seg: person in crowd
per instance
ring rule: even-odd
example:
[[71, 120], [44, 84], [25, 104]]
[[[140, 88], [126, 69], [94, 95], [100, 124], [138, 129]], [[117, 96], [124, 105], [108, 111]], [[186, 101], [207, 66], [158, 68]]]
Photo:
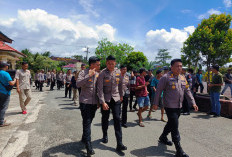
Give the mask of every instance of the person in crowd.
[[111, 55], [107, 57], [106, 61], [106, 65], [107, 67], [100, 72], [99, 77], [97, 83], [97, 92], [100, 103], [102, 106], [101, 110], [102, 116], [102, 125], [103, 137], [102, 142], [104, 143], [108, 143], [108, 135], [107, 133], [109, 122], [110, 108], [112, 111], [114, 123], [114, 128], [117, 141], [117, 145], [116, 149], [119, 153], [120, 152], [127, 149], [127, 147], [123, 145], [122, 140], [122, 132], [120, 119], [121, 107], [121, 103], [123, 99], [123, 92], [122, 85], [121, 72], [116, 67], [115, 69], [116, 64], [116, 60], [114, 56]]
[[57, 72], [56, 78], [57, 82], [57, 90], [60, 90], [61, 86], [62, 88], [63, 80], [63, 72], [61, 71], [60, 70], [58, 74]]
[[[22, 110], [22, 114], [27, 114], [27, 110], [26, 107], [29, 103], [31, 99], [31, 93], [30, 82], [31, 74], [29, 70], [28, 69], [28, 63], [26, 62], [22, 62], [22, 69], [16, 71], [16, 73], [15, 78], [17, 79], [16, 83], [17, 89], [18, 95], [19, 93], [20, 106]], [[26, 96], [26, 100], [25, 98]]]
[[34, 81], [36, 89], [37, 90], [39, 90], [39, 83], [38, 78], [39, 70], [37, 70], [34, 76], [34, 79], [35, 83]]
[[232, 97], [232, 82], [231, 69], [228, 69], [226, 75], [225, 73], [224, 79], [225, 85], [221, 93], [221, 95], [225, 95], [224, 94], [228, 87], [230, 87], [231, 95], [231, 99]]
[[[180, 111], [184, 114], [182, 115], [190, 115], [190, 108], [186, 97], [184, 94], [184, 99], [182, 105], [182, 111]], [[181, 74], [184, 78], [185, 76], [186, 82], [186, 86], [189, 86], [189, 89], [191, 89], [189, 85], [188, 80], [192, 83], [192, 79], [191, 75], [187, 74], [186, 71], [186, 69], [188, 68], [184, 67], [183, 66]]]
[[140, 127], [144, 127], [144, 124], [142, 122], [142, 113], [148, 109], [150, 105], [150, 100], [148, 95], [147, 86], [149, 83], [150, 82], [146, 82], [144, 77], [145, 77], [147, 73], [145, 68], [141, 68], [139, 71], [140, 74], [141, 75], [136, 78], [136, 95], [139, 108], [137, 115], [138, 115], [139, 121], [139, 125]]
[[76, 84], [78, 76], [77, 71], [74, 71], [73, 74], [71, 81], [73, 92], [73, 96], [74, 106], [77, 106], [77, 96], [78, 98], [77, 91], [77, 85]]
[[[81, 71], [86, 69], [86, 64], [82, 63], [81, 66]], [[81, 89], [81, 88], [78, 88], [79, 95], [80, 97]]]
[[[161, 71], [160, 69], [156, 71], [156, 77], [152, 77], [154, 78], [152, 79], [150, 85], [152, 89], [152, 104], [154, 104], [154, 101], [156, 89], [158, 85], [159, 81], [163, 75], [162, 73], [162, 69]], [[166, 122], [167, 122], [164, 118], [164, 111], [163, 98], [163, 94], [162, 92], [161, 97], [159, 101], [159, 106], [161, 109], [161, 121]], [[147, 117], [151, 119], [152, 117], [151, 118], [152, 106], [150, 109]]]
[[72, 88], [71, 81], [72, 76], [71, 69], [68, 69], [65, 79], [65, 99], [69, 93], [69, 99], [71, 99]]
[[210, 114], [213, 115], [215, 116], [213, 117], [219, 117], [220, 115], [221, 107], [219, 99], [220, 101], [220, 95], [221, 87], [223, 84], [222, 75], [219, 71], [219, 66], [217, 65], [213, 65], [211, 71], [212, 69], [212, 73], [214, 74], [212, 78], [212, 83], [211, 81], [208, 85], [211, 99], [211, 110]]
[[152, 98], [151, 100], [152, 95], [152, 90], [150, 84], [150, 83], [154, 76], [153, 74], [153, 70], [151, 69], [149, 69], [146, 76], [144, 77], [146, 82], [148, 82], [147, 88], [148, 92], [148, 95], [151, 102]]
[[180, 75], [182, 71], [182, 63], [181, 59], [173, 59], [171, 62], [171, 71], [166, 74], [161, 78], [157, 87], [156, 90], [155, 98], [154, 103], [154, 108], [157, 108], [160, 100], [161, 95], [163, 92], [163, 100], [164, 106], [168, 119], [168, 121], [159, 139], [159, 142], [170, 146], [174, 144], [170, 141], [169, 141], [167, 137], [170, 132], [172, 136], [172, 141], [174, 142], [176, 149], [176, 157], [188, 157], [188, 156], [183, 150], [180, 143], [180, 136], [178, 127], [179, 123], [179, 117], [181, 112], [182, 102], [185, 94], [187, 99], [189, 103], [189, 104], [193, 105], [195, 111], [198, 111], [198, 108], [193, 97], [189, 88], [186, 83], [187, 82], [185, 77], [181, 75]]
[[10, 123], [7, 123], [5, 119], [5, 115], [6, 111], [8, 108], [10, 100], [11, 90], [7, 88], [9, 87], [7, 86], [12, 86], [16, 83], [16, 79], [12, 80], [12, 79], [10, 75], [6, 70], [8, 70], [9, 64], [3, 61], [1, 61], [0, 64], [0, 127], [5, 127], [10, 125]]
[[204, 88], [202, 80], [203, 76], [202, 75], [202, 71], [203, 70], [199, 69], [196, 75], [196, 92], [198, 92], [199, 85], [200, 87], [200, 93], [203, 93]]
[[39, 89], [41, 93], [43, 90], [43, 84], [45, 80], [45, 77], [44, 70], [41, 70], [38, 75]]
[[55, 89], [54, 88], [56, 81], [56, 71], [54, 68], [53, 71], [51, 73], [51, 84], [50, 89], [51, 91]]
[[121, 75], [123, 82], [122, 81], [123, 87], [123, 94], [122, 109], [122, 114], [121, 119], [122, 127], [127, 128], [127, 112], [128, 104], [128, 100], [130, 93], [130, 87], [129, 76], [127, 74], [127, 67], [123, 65], [120, 66]]
[[66, 74], [63, 70], [62, 73], [62, 84], [61, 88], [65, 88], [65, 82]]
[[170, 71], [169, 67], [165, 66], [163, 68], [164, 72], [162, 73], [166, 74]]
[[131, 72], [130, 81], [130, 102], [129, 106], [130, 108], [130, 112], [134, 111], [132, 109], [132, 104], [134, 96], [135, 96], [135, 102], [133, 106], [133, 109], [136, 111], [138, 111], [137, 107], [136, 109], [137, 101], [135, 94], [136, 82], [136, 78], [138, 74], [138, 72], [134, 70]]
[[47, 73], [46, 72], [46, 77], [47, 87], [49, 87], [51, 82], [51, 73], [49, 69]]
[[96, 72], [100, 70], [100, 59], [94, 56], [93, 56], [89, 58], [89, 68], [87, 69], [82, 70], [79, 74], [77, 80], [77, 87], [81, 87], [80, 100], [80, 107], [83, 123], [82, 121], [83, 127], [82, 142], [86, 144], [85, 145], [87, 150], [87, 155], [89, 156], [95, 154], [95, 153], [92, 147], [91, 140], [91, 124], [96, 112], [97, 108], [98, 108], [99, 100], [97, 96], [97, 89], [96, 84], [99, 74], [100, 73]]

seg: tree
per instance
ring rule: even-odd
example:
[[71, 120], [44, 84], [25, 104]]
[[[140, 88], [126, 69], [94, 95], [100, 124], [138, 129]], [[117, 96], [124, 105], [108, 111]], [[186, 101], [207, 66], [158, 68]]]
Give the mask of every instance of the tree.
[[[207, 66], [207, 71], [211, 70], [210, 69], [210, 65], [213, 64], [217, 64], [221, 66], [225, 65], [226, 63], [230, 62], [230, 58], [232, 53], [232, 29], [230, 29], [231, 22], [232, 18], [231, 15], [222, 14], [218, 15], [213, 14], [207, 19], [203, 19], [196, 29], [193, 33], [187, 40], [184, 45], [184, 48], [187, 49], [191, 50], [192, 54], [187, 51], [181, 51], [185, 54], [184, 55], [188, 57], [190, 62], [194, 62], [195, 56], [196, 58], [196, 53], [200, 52], [199, 56], [203, 59], [203, 64]], [[208, 76], [208, 81], [209, 79], [209, 74]]]
[[148, 62], [147, 57], [142, 53], [144, 52], [133, 52], [129, 53], [127, 57], [125, 59], [124, 64], [127, 66], [128, 70], [134, 70], [132, 69], [138, 70], [140, 68], [145, 66]]
[[49, 51], [47, 51], [43, 53], [40, 55], [47, 57], [51, 57], [51, 52]]
[[163, 66], [167, 66], [168, 65], [167, 61], [171, 59], [173, 57], [169, 56], [169, 54], [168, 49], [159, 49], [158, 52], [156, 59], [155, 57], [156, 63], [162, 64], [160, 65]]
[[134, 48], [127, 44], [123, 43], [124, 44], [118, 43], [120, 44], [115, 44], [109, 41], [106, 38], [98, 42], [98, 47], [97, 47], [95, 52], [96, 56], [100, 58], [101, 60], [101, 68], [105, 68], [106, 66], [106, 60], [107, 56], [112, 55], [116, 58], [117, 65], [119, 65], [125, 62], [126, 57], [134, 50]]
[[71, 57], [75, 58], [77, 60], [83, 61], [84, 59], [85, 58], [81, 55], [75, 55]]

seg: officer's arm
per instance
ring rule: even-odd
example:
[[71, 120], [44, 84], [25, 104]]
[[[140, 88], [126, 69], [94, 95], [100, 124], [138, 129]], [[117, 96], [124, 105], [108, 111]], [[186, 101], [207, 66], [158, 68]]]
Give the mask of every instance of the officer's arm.
[[103, 86], [104, 76], [104, 72], [101, 72], [99, 75], [98, 79], [97, 80], [97, 95], [99, 99], [99, 103], [102, 104], [106, 103], [105, 102], [103, 90]]
[[155, 97], [154, 104], [152, 104], [158, 106], [160, 97], [162, 93], [162, 92], [164, 89], [166, 85], [167, 79], [166, 77], [162, 77], [160, 80], [156, 89]]
[[78, 89], [79, 88], [84, 87], [88, 80], [92, 78], [88, 75], [90, 74], [85, 75], [85, 74], [84, 70], [80, 72], [78, 76], [76, 84]]
[[188, 85], [184, 91], [184, 95], [185, 95], [188, 102], [188, 104], [192, 105], [190, 106], [196, 105], [196, 103], [189, 88], [189, 87]]

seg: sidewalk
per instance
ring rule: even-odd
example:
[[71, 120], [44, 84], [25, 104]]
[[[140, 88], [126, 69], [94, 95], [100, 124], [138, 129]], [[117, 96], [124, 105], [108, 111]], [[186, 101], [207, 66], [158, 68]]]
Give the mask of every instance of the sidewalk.
[[17, 91], [14, 89], [13, 88], [10, 100], [9, 107], [6, 113], [5, 120], [9, 123], [11, 123], [11, 125], [7, 127], [1, 127], [0, 130], [0, 156], [2, 156], [2, 154], [1, 154], [3, 151], [7, 146], [9, 144], [15, 141], [16, 139], [13, 138], [13, 135], [23, 123], [27, 123], [32, 122], [34, 116], [37, 111], [38, 107], [37, 106], [38, 102], [43, 99], [43, 97], [47, 91], [43, 92], [36, 91], [35, 89], [32, 89], [32, 98], [31, 102], [27, 105], [28, 114], [24, 115], [21, 113], [21, 109], [19, 103], [19, 99]]

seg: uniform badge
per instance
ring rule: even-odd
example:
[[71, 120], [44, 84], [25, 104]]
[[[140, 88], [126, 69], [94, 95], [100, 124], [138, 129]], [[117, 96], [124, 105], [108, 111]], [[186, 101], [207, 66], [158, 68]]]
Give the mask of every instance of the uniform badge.
[[92, 79], [87, 80], [90, 82], [92, 82]]
[[100, 76], [97, 74], [96, 77], [97, 78]]
[[173, 81], [172, 85], [172, 89], [176, 89], [175, 83]]
[[117, 73], [116, 76], [119, 76], [121, 74]]
[[117, 85], [118, 84], [119, 84], [120, 79], [118, 78], [116, 78]]

